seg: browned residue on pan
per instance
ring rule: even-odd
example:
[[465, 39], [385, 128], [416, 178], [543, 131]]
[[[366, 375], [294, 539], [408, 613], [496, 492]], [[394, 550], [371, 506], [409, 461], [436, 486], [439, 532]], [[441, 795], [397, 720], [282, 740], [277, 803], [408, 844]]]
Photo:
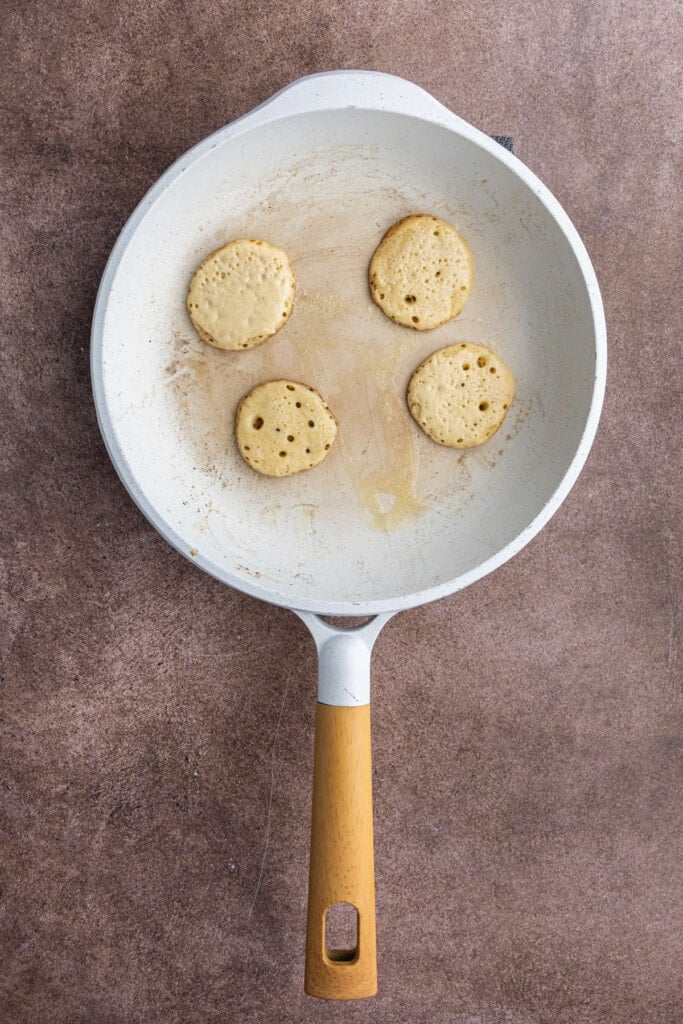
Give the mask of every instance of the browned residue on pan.
[[[195, 336], [188, 319], [186, 330], [175, 337], [166, 379], [176, 403], [184, 440], [201, 470], [219, 475], [228, 487], [237, 472], [244, 486], [253, 487], [265, 515], [283, 499], [289, 511], [298, 508], [304, 529], [315, 529], [316, 511], [328, 502], [341, 502], [366, 525], [386, 532], [410, 523], [433, 503], [450, 499], [458, 491], [464, 501], [471, 482], [466, 463], [457, 453], [433, 444], [413, 423], [404, 400], [411, 372], [430, 352], [459, 338], [478, 337], [465, 317], [440, 330], [419, 335], [388, 320], [370, 299], [366, 269], [375, 246], [391, 222], [412, 211], [412, 202], [388, 187], [374, 192], [368, 207], [377, 212], [370, 219], [357, 209], [318, 210], [308, 201], [278, 195], [277, 189], [245, 218], [243, 227], [233, 225], [210, 242], [218, 244], [242, 233], [266, 238], [287, 251], [298, 282], [293, 313], [284, 328], [266, 343], [242, 353], [224, 352], [211, 348]], [[280, 377], [308, 382], [324, 395], [339, 424], [338, 440], [326, 461], [314, 470], [290, 479], [285, 492], [281, 481], [269, 481], [266, 503], [264, 485], [242, 466], [233, 439], [233, 415], [240, 397], [258, 382]], [[485, 449], [486, 464], [494, 465], [501, 447], [500, 437]]]

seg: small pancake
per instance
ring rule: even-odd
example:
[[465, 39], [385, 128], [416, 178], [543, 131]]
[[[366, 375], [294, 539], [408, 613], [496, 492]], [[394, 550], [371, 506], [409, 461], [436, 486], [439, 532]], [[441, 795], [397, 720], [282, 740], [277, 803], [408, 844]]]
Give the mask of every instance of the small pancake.
[[326, 458], [337, 435], [337, 423], [321, 395], [313, 388], [300, 382], [285, 380], [275, 380], [259, 384], [244, 396], [238, 406], [235, 422], [236, 439], [241, 456], [256, 471], [265, 475], [279, 477], [291, 475], [314, 467]]
[[201, 339], [218, 348], [229, 350], [245, 350], [260, 344], [276, 333], [286, 322], [293, 308], [295, 279], [285, 253], [263, 241], [255, 239], [237, 239], [214, 251], [200, 264], [191, 281], [187, 298], [187, 311]]
[[391, 227], [380, 242], [370, 262], [369, 279], [372, 298], [388, 317], [402, 325], [421, 331], [434, 329], [448, 322], [460, 313], [467, 299], [473, 281], [473, 266], [471, 252], [466, 242], [453, 226], [431, 215], [416, 214], [406, 217]]
[[408, 387], [407, 400], [411, 414], [423, 431], [437, 443], [454, 448], [469, 448], [482, 444], [500, 427], [514, 398], [515, 386], [513, 374], [493, 352], [479, 345], [463, 342], [446, 347], [431, 354], [413, 373]]

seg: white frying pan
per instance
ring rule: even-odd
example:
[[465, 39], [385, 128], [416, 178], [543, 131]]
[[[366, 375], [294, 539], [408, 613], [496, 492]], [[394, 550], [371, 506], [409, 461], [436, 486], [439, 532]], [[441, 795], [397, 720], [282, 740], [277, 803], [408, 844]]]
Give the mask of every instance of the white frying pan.
[[[356, 998], [375, 994], [376, 972], [370, 757], [369, 677], [371, 648], [382, 626], [395, 612], [456, 592], [499, 566], [524, 546], [553, 515], [577, 478], [595, 434], [604, 392], [606, 361], [605, 325], [598, 285], [583, 243], [559, 203], [521, 162], [413, 84], [391, 76], [355, 71], [312, 76], [296, 82], [257, 109], [198, 144], [164, 174], [135, 210], [113, 249], [99, 289], [92, 330], [92, 376], [99, 423], [110, 456], [128, 492], [153, 525], [179, 552], [225, 584], [297, 612], [316, 640], [319, 662], [305, 991], [326, 998]], [[228, 239], [260, 236], [288, 252], [299, 284], [294, 313], [283, 331], [261, 346], [241, 354], [213, 350], [195, 337], [183, 303], [191, 274], [202, 257]], [[432, 212], [455, 224], [471, 245], [475, 263], [474, 287], [461, 317], [436, 331], [417, 333], [391, 323], [369, 299], [366, 276], [369, 257], [390, 224], [411, 212]], [[410, 373], [429, 352], [462, 339], [492, 347], [515, 372], [518, 395], [503, 427], [482, 447], [463, 454], [432, 443], [411, 421], [403, 400]], [[260, 477], [240, 461], [231, 432], [237, 399], [258, 381], [284, 376], [311, 383], [325, 395], [339, 422], [339, 439], [326, 461], [313, 471], [280, 480]], [[327, 948], [326, 912], [338, 902], [357, 908], [357, 938], [348, 951]], [[373, 616], [357, 629], [331, 626], [319, 616]]]

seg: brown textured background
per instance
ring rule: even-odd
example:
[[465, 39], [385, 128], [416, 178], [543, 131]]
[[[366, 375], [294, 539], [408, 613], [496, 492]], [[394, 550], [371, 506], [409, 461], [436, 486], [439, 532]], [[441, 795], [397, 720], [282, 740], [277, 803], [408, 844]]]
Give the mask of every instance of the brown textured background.
[[[559, 7], [531, 2], [248, 2], [201, 0], [3, 2], [0, 61], [2, 410], [2, 840], [0, 1020], [3, 1024], [207, 1024], [214, 1022], [386, 1022], [392, 1024], [668, 1024], [677, 1018], [676, 858], [676, 578], [680, 459], [677, 415], [681, 264], [676, 245], [682, 210], [675, 188], [681, 100], [675, 55], [677, 2], [573, 0]], [[108, 252], [131, 209], [166, 166], [192, 144], [304, 73], [339, 67], [379, 68], [411, 78], [483, 130], [514, 135], [518, 153], [560, 197], [587, 243], [604, 292], [610, 339], [609, 387], [599, 437], [579, 483], [547, 529], [513, 561], [460, 596], [400, 615], [376, 646], [374, 720], [380, 993], [374, 1002], [326, 1005], [302, 995], [315, 664], [311, 641], [295, 616], [232, 592], [198, 572], [160, 540], [131, 504], [109, 464], [97, 431], [88, 377], [88, 332], [95, 291]]]

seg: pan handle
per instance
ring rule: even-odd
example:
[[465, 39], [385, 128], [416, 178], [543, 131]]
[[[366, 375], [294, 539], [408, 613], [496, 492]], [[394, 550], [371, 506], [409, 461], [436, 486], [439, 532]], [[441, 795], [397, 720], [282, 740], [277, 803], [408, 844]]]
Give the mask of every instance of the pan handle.
[[[307, 994], [327, 999], [358, 999], [375, 995], [377, 987], [370, 718], [370, 704], [357, 707], [337, 707], [317, 702], [305, 970], [305, 990]], [[328, 911], [338, 904], [347, 904], [354, 909], [355, 938], [347, 950], [330, 949], [326, 935]]]
[[[389, 615], [378, 616], [365, 625], [351, 629], [334, 628], [314, 615], [298, 612], [315, 637], [319, 655], [319, 688], [316, 717], [305, 975], [305, 992], [324, 999], [359, 999], [375, 995], [377, 987], [370, 707], [370, 662], [373, 643]], [[339, 904], [347, 904], [355, 924], [355, 938], [347, 949], [330, 949], [326, 935], [329, 910]]]

